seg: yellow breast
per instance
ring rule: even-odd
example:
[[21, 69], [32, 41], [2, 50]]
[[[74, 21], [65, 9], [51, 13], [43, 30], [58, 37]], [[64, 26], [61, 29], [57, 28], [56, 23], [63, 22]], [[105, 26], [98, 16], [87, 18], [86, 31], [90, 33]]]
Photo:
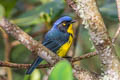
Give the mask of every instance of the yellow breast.
[[[71, 45], [73, 40], [73, 36], [70, 35], [68, 40], [65, 44], [61, 46], [59, 50], [57, 52], [58, 56], [63, 57], [66, 55]], [[72, 24], [71, 24], [68, 29], [67, 32], [73, 35], [73, 31]]]
[[72, 36], [70, 36], [68, 42], [67, 42], [62, 46], [61, 47], [57, 52], [58, 56], [63, 57], [65, 56], [69, 49], [71, 45], [73, 40]]

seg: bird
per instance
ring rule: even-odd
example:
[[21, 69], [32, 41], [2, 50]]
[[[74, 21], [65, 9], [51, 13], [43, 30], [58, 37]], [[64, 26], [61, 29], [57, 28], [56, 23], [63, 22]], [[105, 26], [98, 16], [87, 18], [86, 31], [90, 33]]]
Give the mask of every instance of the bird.
[[[43, 46], [47, 47], [48, 49], [55, 53], [59, 56], [61, 57], [65, 57], [69, 49], [70, 48], [73, 41], [74, 35], [73, 27], [72, 26], [75, 21], [76, 23], [76, 20], [74, 20], [70, 17], [68, 16], [64, 16], [62, 17], [57, 20], [56, 21], [53, 25], [51, 29], [46, 33], [43, 41], [42, 42]], [[28, 75], [32, 73], [34, 69], [38, 66], [43, 59], [42, 58], [38, 56], [32, 64], [28, 69], [26, 72], [27, 75], [28, 73]]]

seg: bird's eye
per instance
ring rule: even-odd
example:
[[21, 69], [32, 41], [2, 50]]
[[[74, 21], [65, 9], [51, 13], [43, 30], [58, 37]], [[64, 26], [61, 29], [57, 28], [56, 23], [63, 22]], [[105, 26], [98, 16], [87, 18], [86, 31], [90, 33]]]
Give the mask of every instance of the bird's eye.
[[65, 22], [64, 24], [63, 22], [63, 26], [66, 26]]

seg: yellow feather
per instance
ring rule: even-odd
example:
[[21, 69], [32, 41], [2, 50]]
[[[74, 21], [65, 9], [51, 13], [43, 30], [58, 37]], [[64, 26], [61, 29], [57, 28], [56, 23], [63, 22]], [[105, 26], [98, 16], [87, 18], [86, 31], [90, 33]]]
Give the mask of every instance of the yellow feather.
[[[67, 53], [72, 43], [73, 39], [73, 38], [70, 34], [68, 42], [65, 43], [65, 44], [61, 46], [59, 50], [57, 52], [58, 56], [62, 57], [66, 56]], [[68, 28], [67, 32], [70, 33], [71, 33], [74, 37], [73, 32], [72, 24], [70, 24], [70, 26]]]
[[67, 32], [73, 35], [74, 37], [74, 34], [72, 24], [70, 24], [70, 26], [68, 28]]

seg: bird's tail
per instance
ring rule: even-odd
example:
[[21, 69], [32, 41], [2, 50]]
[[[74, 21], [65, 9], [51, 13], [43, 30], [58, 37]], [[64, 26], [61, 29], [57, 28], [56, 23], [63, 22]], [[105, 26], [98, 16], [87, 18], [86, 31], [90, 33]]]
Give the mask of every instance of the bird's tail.
[[28, 69], [26, 73], [27, 75], [28, 73], [28, 75], [32, 73], [34, 69], [38, 66], [43, 59], [38, 56], [33, 63]]

